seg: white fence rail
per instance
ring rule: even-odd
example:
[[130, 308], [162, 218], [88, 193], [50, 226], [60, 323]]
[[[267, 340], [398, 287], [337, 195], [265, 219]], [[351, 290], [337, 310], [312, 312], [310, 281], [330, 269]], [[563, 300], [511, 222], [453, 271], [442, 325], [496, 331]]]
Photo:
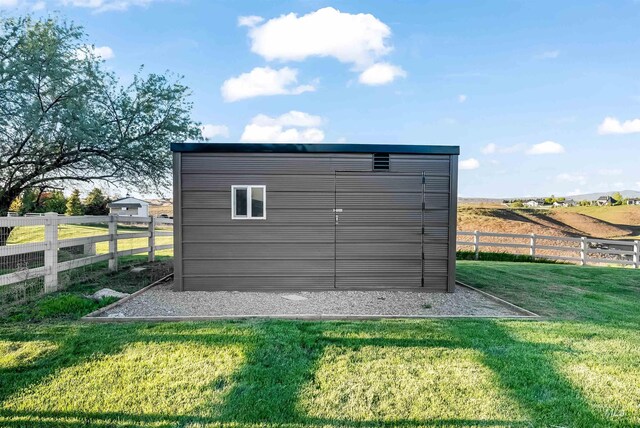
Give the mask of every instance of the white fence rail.
[[584, 237], [565, 237], [531, 234], [518, 234], [471, 231], [457, 231], [457, 250], [463, 250], [472, 251], [476, 260], [480, 258], [481, 249], [486, 247], [486, 251], [507, 253], [521, 255], [527, 255], [534, 259], [543, 259], [573, 262], [583, 265], [592, 264], [615, 264], [631, 266], [636, 269], [640, 268], [640, 241], [609, 240]]
[[[30, 217], [0, 217], [0, 228], [10, 229], [15, 235], [10, 235], [6, 245], [0, 245], [0, 289], [5, 286], [43, 277], [45, 294], [59, 289], [58, 273], [100, 262], [108, 261], [108, 268], [112, 271], [118, 270], [118, 257], [148, 253], [148, 261], [155, 261], [156, 252], [173, 248], [172, 243], [159, 243], [157, 238], [172, 236], [173, 219], [154, 217], [130, 217], [113, 215], [105, 216], [60, 216], [54, 213], [48, 213], [44, 216]], [[101, 233], [94, 236], [86, 236], [74, 237], [72, 230], [68, 225], [99, 226], [85, 231], [91, 234]], [[67, 260], [59, 260], [59, 249], [79, 248], [80, 257]], [[20, 230], [31, 230], [31, 235], [26, 237]], [[119, 244], [128, 240], [133, 244], [120, 246]], [[101, 251], [96, 253], [96, 244], [101, 245]], [[18, 242], [12, 242], [12, 236], [18, 236]], [[124, 230], [118, 231], [119, 224], [124, 224]], [[66, 227], [64, 235], [61, 231], [60, 226]]]

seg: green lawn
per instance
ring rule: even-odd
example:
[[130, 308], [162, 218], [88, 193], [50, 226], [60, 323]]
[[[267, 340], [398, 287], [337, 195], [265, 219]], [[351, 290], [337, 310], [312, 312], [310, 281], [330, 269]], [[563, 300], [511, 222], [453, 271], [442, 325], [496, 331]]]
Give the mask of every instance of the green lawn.
[[405, 426], [585, 427], [636, 426], [640, 425], [640, 272], [627, 269], [498, 262], [465, 262], [458, 262], [460, 279], [506, 298], [548, 317], [539, 321], [449, 319], [343, 322], [264, 321], [94, 325], [73, 321], [8, 322], [0, 325], [0, 427], [160, 427], [249, 426], [326, 427]]
[[[58, 239], [60, 240], [94, 236], [108, 235], [108, 228], [106, 224], [62, 224], [58, 226]], [[8, 240], [8, 245], [29, 243], [36, 242], [40, 242], [44, 240], [44, 226], [21, 226], [15, 228], [11, 233]], [[123, 239], [118, 241], [119, 250], [142, 248], [148, 246], [148, 238], [131, 238], [129, 239]], [[135, 233], [148, 231], [148, 227], [130, 226], [118, 225], [118, 233]], [[173, 240], [172, 236], [158, 236], [156, 239], [156, 245], [172, 244]], [[104, 254], [108, 252], [108, 242], [100, 242], [96, 244], [96, 254]], [[164, 256], [173, 256], [173, 249], [157, 251], [157, 255]], [[171, 231], [172, 227], [157, 227], [156, 231]]]

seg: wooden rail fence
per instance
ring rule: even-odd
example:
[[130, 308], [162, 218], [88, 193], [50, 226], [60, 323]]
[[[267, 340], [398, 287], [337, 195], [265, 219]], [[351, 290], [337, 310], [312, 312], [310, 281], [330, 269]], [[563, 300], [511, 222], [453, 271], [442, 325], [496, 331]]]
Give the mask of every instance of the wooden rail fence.
[[457, 246], [458, 250], [470, 249], [474, 254], [477, 261], [483, 247], [498, 252], [529, 255], [532, 259], [545, 259], [572, 262], [582, 265], [595, 264], [612, 264], [627, 265], [637, 269], [640, 267], [640, 240], [631, 241], [599, 239], [584, 237], [565, 237], [531, 234], [518, 234], [471, 231], [457, 231]]
[[[174, 248], [172, 244], [157, 245], [156, 238], [162, 236], [172, 236], [173, 232], [169, 230], [156, 230], [160, 228], [168, 229], [173, 223], [173, 219], [154, 217], [130, 217], [113, 215], [105, 216], [60, 216], [54, 213], [48, 213], [44, 216], [32, 217], [12, 217], [0, 218], [0, 228], [21, 228], [28, 229], [33, 226], [44, 226], [44, 239], [36, 239], [25, 242], [0, 246], [0, 260], [5, 261], [0, 268], [0, 287], [38, 278], [44, 278], [44, 293], [58, 290], [58, 273], [108, 260], [108, 269], [114, 271], [118, 269], [118, 257], [148, 253], [148, 261], [154, 261], [157, 251]], [[91, 225], [107, 225], [105, 234], [59, 239], [59, 225]], [[59, 250], [80, 246], [82, 257], [64, 261], [59, 261]], [[143, 237], [146, 245], [136, 248], [119, 249], [118, 243], [122, 241]], [[134, 232], [118, 233], [118, 223], [119, 224], [140, 225], [140, 230]], [[96, 254], [96, 243], [108, 242], [108, 251], [101, 254]], [[42, 266], [34, 267], [28, 265], [34, 254], [40, 255]], [[20, 269], [14, 269], [19, 262], [26, 266]], [[14, 265], [10, 263], [13, 259]]]

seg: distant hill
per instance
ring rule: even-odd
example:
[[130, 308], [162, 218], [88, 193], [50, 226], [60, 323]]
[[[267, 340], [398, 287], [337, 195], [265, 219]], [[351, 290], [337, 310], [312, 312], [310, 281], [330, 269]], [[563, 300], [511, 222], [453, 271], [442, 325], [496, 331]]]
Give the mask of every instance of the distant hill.
[[[497, 198], [458, 198], [459, 202], [463, 204], [501, 204], [503, 200], [514, 200], [539, 199], [547, 197], [551, 195], [542, 195], [538, 196], [518, 197], [507, 197], [499, 199]], [[587, 200], [595, 200], [602, 196], [611, 196], [617, 191], [612, 191], [608, 192], [599, 192], [574, 195], [565, 195], [565, 199], [572, 199], [576, 201]], [[630, 190], [619, 191], [624, 198], [640, 198], [640, 191]]]
[[[600, 192], [584, 194], [568, 196], [565, 197], [578, 201], [585, 200], [595, 200], [602, 196], [612, 196], [617, 191], [613, 191], [609, 192]], [[640, 191], [630, 190], [624, 190], [619, 193], [625, 198], [636, 198], [640, 197]]]

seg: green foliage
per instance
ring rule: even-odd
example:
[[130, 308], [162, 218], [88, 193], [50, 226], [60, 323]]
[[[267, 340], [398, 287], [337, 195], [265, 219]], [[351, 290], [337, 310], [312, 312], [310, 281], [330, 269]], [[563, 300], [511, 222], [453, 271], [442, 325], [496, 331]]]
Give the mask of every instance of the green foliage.
[[510, 204], [510, 207], [515, 208], [523, 208], [524, 206], [523, 202], [521, 201], [515, 201]]
[[[137, 188], [144, 192], [170, 184], [171, 158], [170, 143], [201, 138], [198, 126], [190, 118], [192, 105], [188, 98], [191, 92], [175, 78], [157, 74], [136, 75], [128, 86], [121, 86], [114, 74], [106, 69], [101, 59], [94, 54], [82, 28], [55, 17], [44, 19], [3, 17], [0, 22], [0, 127], [3, 131], [0, 135], [0, 216], [4, 216], [14, 200], [26, 190], [56, 186], [60, 187], [64, 182], [104, 180]], [[24, 209], [27, 213], [32, 208], [23, 200]]]
[[619, 206], [623, 204], [624, 200], [624, 198], [620, 192], [615, 192], [612, 196], [612, 197], [614, 201], [612, 204], [612, 205], [617, 206]]
[[108, 204], [111, 200], [105, 196], [101, 189], [96, 187], [97, 188], [92, 189], [84, 201], [85, 211], [85, 215], [107, 215], [109, 212]]
[[90, 299], [71, 294], [60, 294], [55, 296], [45, 297], [37, 303], [34, 313], [35, 319], [39, 319], [59, 317], [73, 317], [78, 318], [94, 310], [98, 306], [97, 302]]
[[[559, 263], [556, 261], [538, 258], [533, 258], [528, 255], [521, 255], [497, 252], [479, 252], [478, 256], [478, 260], [489, 261], [518, 262], [555, 264]], [[472, 251], [456, 251], [456, 260], [475, 260], [475, 253]]]
[[65, 214], [69, 216], [79, 216], [84, 214], [84, 207], [82, 204], [80, 197], [80, 193], [78, 189], [74, 189], [74, 190], [68, 199], [66, 203], [66, 209]]
[[64, 214], [66, 211], [66, 205], [67, 201], [64, 195], [61, 191], [54, 191], [47, 196], [42, 202], [42, 212], [55, 212], [59, 214]]
[[21, 204], [19, 212], [20, 215], [23, 215], [27, 213], [32, 213], [36, 211], [37, 205], [37, 196], [36, 192], [32, 189], [28, 189], [24, 191], [21, 200]]
[[579, 200], [579, 205], [582, 206], [591, 206], [591, 202], [587, 200], [581, 200], [580, 202]]

